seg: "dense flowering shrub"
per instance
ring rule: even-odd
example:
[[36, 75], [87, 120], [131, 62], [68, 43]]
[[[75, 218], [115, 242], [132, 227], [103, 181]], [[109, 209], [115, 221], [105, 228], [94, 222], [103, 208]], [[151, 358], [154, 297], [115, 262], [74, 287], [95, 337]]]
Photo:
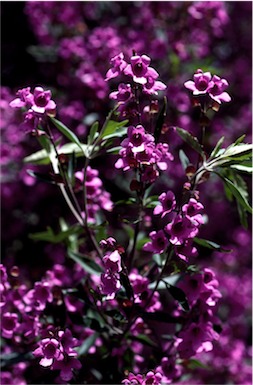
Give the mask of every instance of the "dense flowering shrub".
[[[45, 79], [23, 84], [15, 93], [4, 87], [1, 100], [3, 142], [2, 146], [3, 180], [2, 192], [6, 213], [4, 237], [6, 256], [1, 264], [2, 364], [1, 382], [18, 384], [41, 383], [82, 383], [165, 384], [218, 383], [249, 384], [251, 380], [249, 338], [251, 291], [250, 255], [251, 239], [248, 228], [249, 198], [247, 174], [251, 173], [250, 113], [247, 109], [249, 102], [249, 61], [246, 54], [240, 61], [232, 47], [240, 33], [234, 35], [235, 14], [247, 15], [247, 5], [218, 2], [121, 2], [112, 3], [100, 2], [26, 2], [25, 10], [39, 43], [31, 51], [43, 64]], [[47, 73], [47, 54], [54, 66]], [[229, 37], [231, 48], [225, 48]], [[211, 65], [210, 56], [217, 60]], [[25, 165], [18, 168], [23, 158]]]

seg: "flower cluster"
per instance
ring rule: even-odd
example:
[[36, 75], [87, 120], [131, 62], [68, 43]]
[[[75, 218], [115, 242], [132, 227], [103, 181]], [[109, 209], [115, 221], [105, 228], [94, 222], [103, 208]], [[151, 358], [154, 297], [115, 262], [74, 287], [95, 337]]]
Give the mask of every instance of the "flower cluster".
[[178, 285], [187, 295], [187, 297], [191, 310], [187, 315], [185, 324], [178, 334], [176, 345], [178, 351], [181, 358], [189, 358], [203, 351], [207, 352], [213, 349], [212, 341], [219, 339], [219, 334], [215, 329], [220, 328], [218, 319], [214, 315], [214, 310], [218, 301], [221, 297], [221, 293], [218, 289], [219, 284], [215, 276], [214, 272], [210, 269], [205, 268], [201, 273], [186, 275]]
[[[88, 222], [95, 223], [96, 219], [96, 215], [99, 210], [111, 211], [113, 207], [113, 204], [110, 198], [110, 194], [104, 189], [102, 181], [99, 177], [97, 170], [88, 166], [87, 168], [85, 182], [86, 191], [87, 199], [87, 204]], [[84, 179], [84, 175], [83, 171], [77, 171], [75, 174], [75, 191], [78, 192], [82, 191], [83, 187]], [[85, 213], [82, 214], [85, 216]]]
[[102, 286], [101, 290], [103, 294], [105, 294], [107, 299], [114, 299], [116, 293], [120, 288], [121, 286], [119, 273], [122, 271], [121, 260], [121, 256], [118, 250], [115, 249], [116, 244], [116, 240], [111, 237], [106, 240], [102, 240], [100, 244], [107, 249], [107, 251], [103, 258], [103, 263], [105, 268], [105, 272], [101, 276], [101, 282]]
[[60, 376], [62, 380], [67, 381], [71, 380], [72, 376], [73, 376], [72, 369], [81, 369], [81, 362], [75, 357], [78, 355], [77, 351], [72, 349], [80, 344], [75, 337], [74, 339], [71, 332], [68, 328], [65, 331], [61, 330], [58, 331], [56, 336], [52, 336], [42, 339], [39, 343], [39, 347], [33, 351], [33, 355], [40, 358], [40, 365], [44, 367], [49, 367], [53, 370], [60, 370]]
[[159, 143], [155, 144], [155, 140], [152, 134], [147, 133], [142, 125], [129, 126], [127, 131], [128, 137], [121, 142], [122, 149], [119, 152], [120, 157], [114, 166], [118, 169], [122, 168], [125, 171], [131, 169], [139, 172], [140, 178], [138, 182], [133, 179], [132, 189], [141, 190], [142, 186], [145, 184], [153, 183], [159, 176], [159, 170], [166, 170], [169, 162], [173, 160], [173, 156], [169, 151], [169, 147], [167, 143]]
[[200, 225], [204, 223], [203, 217], [201, 213], [203, 209], [203, 205], [194, 198], [190, 198], [188, 203], [184, 204], [181, 208], [180, 213], [175, 213], [176, 209], [176, 202], [174, 194], [171, 190], [166, 193], [162, 193], [159, 197], [160, 204], [157, 205], [154, 210], [154, 214], [157, 215], [161, 214], [161, 217], [164, 217], [171, 213], [172, 217], [169, 222], [165, 226], [163, 230], [153, 231], [149, 234], [151, 241], [146, 243], [143, 247], [143, 250], [155, 253], [161, 253], [165, 251], [169, 244], [173, 245], [176, 255], [183, 260], [188, 261], [188, 258], [192, 256], [196, 256], [196, 248], [192, 246], [192, 239], [198, 234]]
[[50, 90], [45, 90], [41, 87], [35, 87], [35, 88], [32, 94], [31, 89], [32, 88], [28, 87], [17, 91], [17, 98], [10, 102], [10, 107], [15, 108], [25, 108], [27, 111], [25, 115], [25, 122], [26, 126], [31, 128], [31, 130], [35, 129], [41, 121], [44, 115], [55, 116], [56, 114], [56, 104], [51, 98], [52, 95]]
[[185, 82], [184, 84], [186, 88], [192, 91], [194, 96], [207, 95], [211, 96], [209, 97], [220, 104], [223, 102], [230, 102], [231, 98], [227, 92], [225, 92], [226, 88], [228, 87], [228, 83], [226, 79], [221, 79], [219, 76], [215, 75], [212, 76], [210, 72], [204, 72], [199, 68], [194, 75], [194, 81], [190, 80]]

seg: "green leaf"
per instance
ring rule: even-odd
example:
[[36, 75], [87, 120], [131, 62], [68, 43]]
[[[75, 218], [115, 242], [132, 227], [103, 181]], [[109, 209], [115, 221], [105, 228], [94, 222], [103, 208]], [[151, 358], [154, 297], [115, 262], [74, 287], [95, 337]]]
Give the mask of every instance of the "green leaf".
[[189, 159], [186, 155], [184, 151], [181, 148], [179, 151], [179, 157], [183, 168], [185, 171], [187, 167], [190, 163]]
[[97, 121], [95, 122], [94, 122], [90, 130], [87, 141], [88, 145], [91, 145], [93, 142], [96, 135], [98, 131], [99, 126], [99, 122]]
[[240, 136], [231, 146], [235, 146], [239, 144], [243, 141], [246, 136], [246, 134], [244, 134]]
[[205, 247], [209, 249], [215, 250], [223, 252], [231, 252], [231, 250], [225, 249], [220, 245], [216, 243], [215, 242], [200, 238], [196, 237], [195, 236], [194, 241], [195, 243], [203, 247]]
[[144, 320], [145, 321], [147, 320], [160, 322], [165, 323], [173, 323], [171, 324], [177, 323], [181, 323], [182, 321], [181, 317], [175, 317], [170, 315], [172, 314], [162, 311], [158, 311], [150, 313], [141, 311], [140, 314], [140, 315]]
[[252, 214], [252, 209], [246, 198], [245, 193], [241, 186], [238, 186], [229, 179], [225, 177], [224, 177], [219, 174], [225, 183], [227, 187], [238, 202], [245, 210]]
[[197, 369], [201, 368], [202, 369], [210, 370], [212, 369], [208, 366], [204, 364], [198, 360], [196, 359], [192, 359], [192, 358], [188, 360], [187, 367], [191, 369]]
[[68, 162], [68, 166], [67, 171], [68, 180], [72, 187], [74, 186], [75, 182], [75, 174], [74, 176], [76, 165], [76, 161], [75, 152], [72, 152], [72, 153], [69, 158]]
[[222, 136], [217, 143], [210, 156], [210, 158], [214, 158], [218, 153], [220, 151], [221, 145], [222, 145], [225, 138], [226, 137]]
[[95, 261], [91, 260], [90, 258], [83, 255], [79, 253], [76, 253], [70, 250], [68, 250], [68, 256], [81, 266], [85, 271], [91, 274], [95, 274], [98, 275], [102, 273], [103, 271], [102, 267], [98, 265]]
[[49, 153], [51, 149], [52, 145], [50, 142], [50, 141], [46, 135], [44, 134], [45, 135], [41, 135], [37, 137], [38, 140], [41, 146], [41, 147], [45, 149], [47, 153]]
[[188, 312], [190, 309], [187, 298], [183, 290], [175, 286], [170, 285], [166, 283], [166, 285], [167, 289], [172, 296], [180, 305], [184, 311]]
[[156, 124], [154, 131], [154, 133], [155, 143], [157, 144], [162, 131], [162, 128], [165, 120], [167, 107], [167, 99], [168, 98], [164, 97], [164, 102], [162, 107], [159, 113]]
[[83, 151], [82, 145], [79, 140], [77, 136], [67, 127], [61, 122], [56, 119], [52, 117], [50, 117], [51, 120], [58, 130], [65, 136], [73, 143], [74, 143]]
[[104, 140], [107, 140], [114, 137], [120, 137], [126, 134], [127, 132], [127, 130], [126, 125], [128, 124], [128, 120], [126, 120], [119, 122], [111, 120], [110, 119], [101, 133], [100, 138]]
[[77, 225], [75, 225], [66, 230], [67, 231], [62, 231], [57, 234], [55, 234], [51, 227], [47, 227], [47, 230], [43, 232], [33, 233], [35, 234], [29, 234], [29, 238], [35, 241], [44, 241], [48, 242], [55, 243], [55, 244], [63, 242], [68, 239], [71, 235], [75, 234], [79, 234], [83, 231], [82, 230], [81, 226]]
[[144, 334], [137, 334], [139, 335], [134, 336], [136, 335], [131, 335], [128, 337], [132, 340], [140, 342], [145, 345], [153, 347], [157, 347], [157, 344], [146, 335]]
[[38, 180], [46, 183], [53, 184], [57, 184], [56, 181], [52, 175], [46, 174], [41, 173], [33, 171], [34, 170], [27, 169], [26, 171], [29, 175]]
[[233, 169], [237, 170], [237, 171], [251, 174], [253, 172], [253, 168], [252, 166], [248, 166], [241, 164], [236, 164], [229, 166]]
[[128, 276], [126, 273], [122, 271], [120, 274], [120, 281], [126, 292], [128, 299], [134, 298], [134, 294], [132, 286]]
[[192, 135], [187, 131], [181, 128], [177, 127], [176, 126], [176, 130], [180, 137], [188, 144], [197, 152], [203, 157], [201, 158], [205, 158], [205, 155], [203, 151], [202, 146], [198, 141], [198, 139]]
[[95, 333], [91, 335], [87, 338], [85, 340], [81, 346], [76, 349], [78, 353], [79, 357], [80, 356], [87, 354], [89, 350], [94, 344], [100, 333], [96, 332]]
[[23, 159], [24, 163], [28, 163], [41, 165], [45, 165], [50, 164], [50, 159], [46, 150], [44, 149], [42, 149], [28, 156]]
[[251, 154], [253, 149], [253, 145], [251, 144], [242, 143], [235, 146], [229, 146], [225, 151], [220, 157], [222, 158], [227, 157], [234, 157], [240, 155], [247, 155]]
[[76, 157], [84, 156], [86, 153], [89, 146], [85, 144], [81, 144], [81, 149], [80, 146], [75, 143], [66, 143], [58, 149], [59, 154], [71, 154], [74, 152]]

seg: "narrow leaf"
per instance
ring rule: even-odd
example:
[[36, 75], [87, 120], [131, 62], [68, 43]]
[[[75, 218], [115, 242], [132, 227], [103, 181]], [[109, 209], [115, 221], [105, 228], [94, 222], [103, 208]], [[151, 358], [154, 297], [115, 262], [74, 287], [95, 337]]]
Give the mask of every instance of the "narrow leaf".
[[216, 243], [215, 242], [200, 238], [196, 237], [194, 238], [194, 242], [203, 247], [205, 247], [209, 249], [215, 250], [223, 252], [231, 252], [231, 250], [225, 249], [220, 245]]
[[78, 348], [77, 349], [78, 355], [81, 356], [87, 354], [89, 350], [94, 344], [99, 334], [100, 333], [95, 332], [95, 333], [91, 335], [86, 339], [85, 340], [82, 345]]
[[88, 145], [91, 145], [92, 144], [97, 132], [98, 132], [99, 124], [99, 122], [95, 121], [97, 122], [94, 122], [90, 130], [87, 141]]
[[240, 187], [236, 186], [232, 181], [225, 177], [222, 177], [221, 175], [221, 177], [224, 181], [231, 192], [235, 198], [248, 212], [252, 214], [252, 209]]
[[178, 302], [184, 311], [188, 312], [190, 309], [187, 298], [183, 290], [175, 286], [171, 286], [173, 285], [166, 284], [167, 288], [169, 292], [176, 301], [178, 301]]
[[68, 250], [68, 254], [71, 259], [72, 259], [77, 263], [87, 272], [91, 274], [95, 274], [98, 275], [102, 273], [103, 271], [102, 267], [99, 266], [96, 262], [85, 256], [79, 253], [76, 253], [70, 250]]
[[212, 158], [214, 158], [218, 153], [225, 138], [226, 137], [222, 136], [217, 143], [210, 156]]
[[180, 137], [188, 144], [197, 152], [204, 158], [205, 157], [204, 153], [202, 149], [202, 145], [199, 143], [197, 138], [192, 135], [187, 131], [181, 128], [177, 127], [176, 130]]
[[140, 342], [145, 345], [153, 347], [157, 347], [157, 344], [148, 337], [147, 335], [143, 334], [138, 334], [137, 336], [133, 335], [132, 334], [129, 338], [132, 340], [134, 340]]
[[[108, 121], [108, 122], [101, 133], [100, 137], [105, 140], [113, 137], [117, 136], [117, 133], [121, 136], [126, 133], [126, 128], [125, 128], [128, 123], [128, 120], [126, 120], [119, 122], [111, 120]], [[122, 129], [122, 130], [119, 129], [123, 128]]]
[[185, 171], [187, 167], [190, 163], [190, 162], [184, 151], [181, 148], [179, 151], [179, 157], [183, 168]]
[[61, 122], [56, 119], [52, 117], [50, 117], [51, 120], [58, 130], [72, 142], [76, 144], [81, 150], [82, 151], [83, 151], [82, 146], [77, 136], [67, 127]]
[[45, 165], [50, 164], [50, 159], [46, 150], [44, 149], [42, 149], [28, 156], [23, 159], [24, 163], [27, 163]]

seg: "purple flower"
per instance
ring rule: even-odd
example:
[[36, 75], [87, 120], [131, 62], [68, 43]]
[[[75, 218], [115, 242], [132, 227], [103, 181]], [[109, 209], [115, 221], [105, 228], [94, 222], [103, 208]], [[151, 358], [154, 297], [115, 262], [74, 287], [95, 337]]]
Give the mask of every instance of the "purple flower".
[[164, 90], [167, 88], [165, 84], [163, 82], [155, 80], [155, 78], [151, 76], [148, 76], [147, 78], [147, 82], [145, 83], [143, 87], [143, 91], [145, 94], [152, 95], [158, 95], [158, 92], [156, 92], [160, 90]]
[[103, 261], [106, 268], [108, 270], [112, 273], [120, 273], [118, 272], [122, 271], [121, 262], [121, 257], [118, 251], [116, 250], [111, 253], [106, 254], [103, 258]]
[[196, 323], [192, 322], [188, 328], [184, 329], [178, 334], [179, 338], [178, 341], [179, 343], [177, 348], [179, 352], [180, 358], [189, 358], [194, 355], [203, 351], [209, 351], [213, 349], [212, 341], [218, 339], [219, 337], [218, 333], [214, 331], [213, 326], [210, 322], [206, 323]]
[[174, 193], [171, 191], [166, 192], [168, 193], [162, 193], [159, 197], [159, 202], [160, 200], [161, 204], [157, 205], [154, 210], [154, 215], [162, 214], [161, 215], [162, 218], [169, 213], [174, 210], [176, 206], [176, 202]]
[[111, 98], [109, 99], [117, 100], [120, 104], [128, 102], [132, 97], [133, 95], [131, 85], [129, 84], [120, 83], [118, 87], [118, 91], [111, 92], [109, 96]]
[[134, 384], [147, 385], [160, 385], [162, 380], [162, 374], [156, 371], [150, 371], [145, 375], [138, 374], [136, 375], [131, 372], [128, 374], [128, 378], [123, 380], [122, 383], [126, 385]]
[[131, 64], [127, 66], [124, 70], [124, 73], [133, 77], [134, 82], [140, 84], [144, 85], [148, 82], [147, 78], [150, 77], [156, 79], [159, 75], [153, 68], [149, 67], [149, 65], [151, 61], [151, 59], [146, 55], [138, 56], [140, 55], [134, 55], [136, 56], [132, 56], [130, 60]]
[[31, 108], [33, 111], [39, 114], [43, 114], [46, 113], [50, 115], [55, 115], [56, 103], [52, 100], [51, 99], [51, 91], [49, 90], [45, 91], [42, 87], [35, 87], [34, 92], [34, 102]]
[[158, 232], [154, 231], [152, 231], [149, 235], [150, 239], [151, 237], [151, 242], [146, 243], [143, 247], [144, 252], [145, 251], [148, 251], [156, 253], [161, 253], [165, 250], [168, 245], [168, 241], [165, 235], [163, 230], [159, 230]]
[[127, 64], [124, 59], [124, 55], [121, 51], [121, 53], [115, 56], [111, 59], [111, 63], [113, 67], [107, 71], [105, 80], [107, 81], [120, 75], [126, 67], [127, 65]]
[[106, 295], [107, 295], [107, 299], [114, 299], [117, 292], [120, 288], [121, 286], [118, 273], [117, 275], [108, 271], [105, 271], [107, 272], [101, 275], [102, 293]]
[[194, 97], [195, 96], [207, 94], [214, 100], [221, 105], [221, 102], [228, 102], [232, 99], [227, 92], [224, 92], [227, 87], [228, 87], [228, 83], [226, 79], [221, 79], [219, 76], [215, 75], [212, 77], [210, 72], [203, 73], [202, 69], [198, 69], [194, 76], [194, 81], [190, 80], [184, 83], [185, 87], [193, 92]]
[[205, 94], [207, 93], [210, 86], [210, 81], [211, 83], [212, 76], [210, 72], [208, 72], [202, 73], [204, 72], [200, 69], [198, 69], [194, 75], [194, 77], [193, 75], [194, 81], [192, 81], [190, 80], [184, 83], [184, 86], [188, 89], [192, 91], [193, 91], [193, 95], [198, 95]]
[[200, 213], [204, 207], [202, 204], [195, 199], [194, 198], [190, 198], [189, 202], [182, 207], [182, 212], [187, 216], [193, 221], [195, 221], [200, 224], [200, 225], [204, 223], [202, 215]]
[[40, 365], [44, 367], [48, 367], [52, 365], [54, 361], [60, 361], [64, 359], [63, 348], [62, 346], [57, 339], [53, 338], [45, 338], [39, 342], [39, 347], [33, 351], [34, 356], [37, 357], [42, 357], [40, 361]]
[[19, 325], [18, 320], [18, 315], [15, 313], [14, 313], [7, 312], [2, 315], [1, 325], [2, 329], [2, 336], [9, 339], [13, 337], [14, 332], [15, 332]]
[[31, 88], [30, 87], [24, 88], [17, 91], [17, 96], [19, 97], [10, 102], [10, 107], [15, 108], [19, 108], [26, 107], [28, 108], [32, 106], [33, 104], [33, 100], [34, 98], [32, 93], [30, 92]]
[[181, 215], [177, 215], [174, 220], [165, 227], [165, 231], [170, 235], [170, 242], [175, 245], [182, 245], [186, 239], [190, 238], [194, 238], [197, 235], [198, 231], [196, 224], [193, 224], [191, 220], [187, 216], [183, 217]]
[[214, 75], [212, 79], [212, 86], [210, 86], [208, 92], [211, 98], [220, 104], [222, 103], [220, 102], [230, 102], [231, 100], [231, 98], [227, 92], [224, 92], [227, 87], [228, 87], [228, 83], [226, 79], [222, 79], [216, 75]]
[[73, 357], [69, 357], [69, 356], [62, 361], [55, 361], [53, 364], [52, 369], [59, 370], [60, 370], [60, 378], [64, 381], [68, 381], [72, 379], [73, 375], [72, 369], [80, 369], [82, 366], [81, 362], [77, 359]]

